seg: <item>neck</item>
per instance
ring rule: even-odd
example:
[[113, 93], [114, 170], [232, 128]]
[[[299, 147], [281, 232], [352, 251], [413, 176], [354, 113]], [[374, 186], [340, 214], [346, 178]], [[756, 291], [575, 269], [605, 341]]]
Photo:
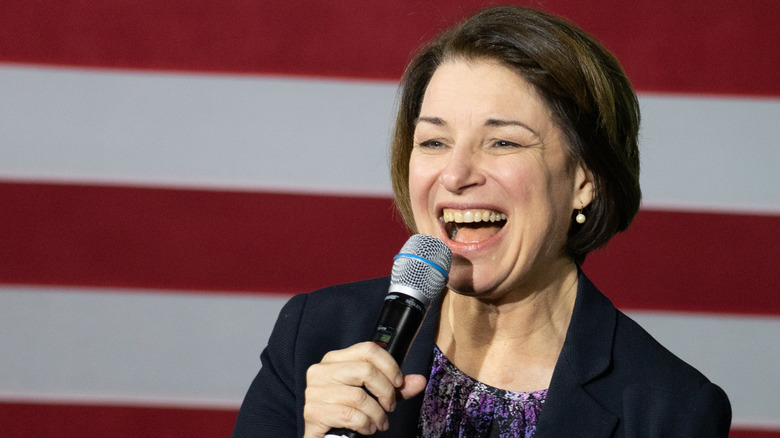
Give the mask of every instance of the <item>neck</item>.
[[[487, 299], [462, 295], [447, 291], [443, 301], [437, 343], [448, 359], [468, 375], [491, 385], [510, 390], [534, 390], [546, 388], [563, 344], [573, 309], [577, 287], [577, 267], [569, 262], [566, 267], [548, 281], [539, 281], [525, 288], [519, 288], [496, 298]], [[522, 368], [522, 375], [516, 371]]]

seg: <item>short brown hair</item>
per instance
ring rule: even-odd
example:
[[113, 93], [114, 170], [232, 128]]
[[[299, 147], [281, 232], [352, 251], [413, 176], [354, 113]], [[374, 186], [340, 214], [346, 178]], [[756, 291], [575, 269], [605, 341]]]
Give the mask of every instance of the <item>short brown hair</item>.
[[485, 9], [458, 25], [442, 33], [419, 51], [407, 67], [401, 83], [402, 89], [391, 152], [391, 174], [396, 204], [409, 229], [415, 230], [409, 194], [409, 161], [413, 145], [414, 128], [428, 83], [439, 65], [448, 60], [459, 58], [470, 60], [484, 59], [494, 61], [516, 72], [535, 88], [550, 109], [557, 123], [565, 134], [571, 159], [581, 162], [593, 175], [596, 193], [593, 202], [584, 209], [588, 221], [582, 225], [574, 223], [570, 228], [566, 247], [567, 253], [580, 264], [589, 252], [604, 245], [613, 235], [626, 229], [638, 210], [640, 202], [638, 136], [640, 117], [636, 95], [622, 68], [613, 55], [592, 37], [574, 25], [544, 12], [519, 6], [502, 6]]

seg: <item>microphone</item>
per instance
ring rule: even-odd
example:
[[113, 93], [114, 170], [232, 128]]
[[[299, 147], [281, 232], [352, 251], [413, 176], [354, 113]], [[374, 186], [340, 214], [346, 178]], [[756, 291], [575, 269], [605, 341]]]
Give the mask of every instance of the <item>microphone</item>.
[[[451, 266], [452, 254], [449, 248], [440, 240], [431, 236], [416, 233], [408, 239], [394, 259], [389, 290], [372, 336], [371, 340], [388, 351], [400, 366], [403, 362], [429, 308], [438, 298], [448, 281], [448, 274]], [[329, 430], [324, 438], [355, 438], [363, 436], [356, 432], [341, 428]]]

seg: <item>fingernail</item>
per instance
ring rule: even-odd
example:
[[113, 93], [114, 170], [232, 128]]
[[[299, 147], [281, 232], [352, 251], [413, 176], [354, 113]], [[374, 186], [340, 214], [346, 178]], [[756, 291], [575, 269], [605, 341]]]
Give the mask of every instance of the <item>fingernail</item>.
[[402, 375], [397, 375], [394, 381], [395, 386], [397, 387], [401, 387], [403, 384], [404, 380]]
[[385, 419], [382, 426], [382, 430], [385, 431], [389, 429], [389, 423], [387, 419]]

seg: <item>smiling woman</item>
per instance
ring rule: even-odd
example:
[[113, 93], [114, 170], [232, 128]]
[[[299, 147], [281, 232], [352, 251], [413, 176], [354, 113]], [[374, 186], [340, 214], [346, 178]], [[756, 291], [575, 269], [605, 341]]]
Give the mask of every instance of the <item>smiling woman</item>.
[[588, 253], [628, 227], [639, 207], [639, 109], [634, 91], [614, 56], [581, 30], [548, 14], [522, 7], [499, 7], [486, 9], [439, 36], [416, 55], [405, 72], [392, 149], [392, 176], [397, 206], [411, 230], [439, 238], [453, 251], [452, 269], [444, 293], [427, 316], [402, 370], [385, 350], [365, 340], [376, 319], [388, 281], [383, 279], [338, 286], [293, 298], [283, 310], [263, 357], [263, 365], [241, 408], [234, 437], [260, 435], [322, 437], [335, 427], [386, 437], [634, 437], [727, 437], [731, 416], [729, 400], [719, 387], [668, 351], [619, 310], [587, 279], [580, 266]]
[[565, 148], [573, 160], [581, 162], [592, 175], [596, 193], [592, 203], [578, 206], [590, 221], [571, 229], [567, 247], [569, 254], [580, 264], [587, 253], [602, 246], [616, 233], [627, 229], [638, 209], [641, 196], [639, 184], [639, 154], [637, 142], [640, 118], [638, 101], [631, 85], [618, 61], [594, 39], [569, 23], [536, 11], [511, 8], [494, 8], [482, 12], [462, 25], [446, 32], [423, 49], [407, 68], [395, 130], [392, 153], [392, 176], [397, 205], [410, 229], [416, 228], [410, 203], [408, 182], [410, 157], [424, 97], [434, 74], [442, 64], [458, 60], [466, 62], [488, 61], [512, 71], [525, 82], [524, 88], [534, 95], [565, 138]]

